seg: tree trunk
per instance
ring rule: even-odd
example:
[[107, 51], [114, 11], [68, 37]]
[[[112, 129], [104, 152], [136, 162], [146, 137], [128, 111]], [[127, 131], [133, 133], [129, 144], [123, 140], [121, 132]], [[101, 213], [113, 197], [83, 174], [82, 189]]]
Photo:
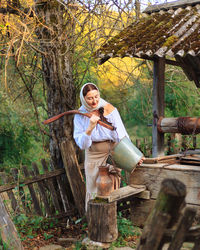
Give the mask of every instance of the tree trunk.
[[[41, 49], [43, 53], [42, 60], [42, 64], [47, 90], [47, 95], [48, 117], [51, 117], [58, 114], [75, 108], [76, 98], [75, 87], [73, 83], [72, 72], [72, 46], [71, 48], [72, 41], [73, 27], [70, 16], [64, 7], [56, 1], [52, 0], [50, 1], [38, 0], [36, 3], [36, 13], [41, 23], [36, 32], [41, 44]], [[63, 139], [73, 141], [72, 133], [73, 131], [73, 116], [64, 116], [64, 117], [50, 124], [50, 143], [51, 165], [55, 168], [63, 168], [63, 163], [59, 146], [59, 144]]]

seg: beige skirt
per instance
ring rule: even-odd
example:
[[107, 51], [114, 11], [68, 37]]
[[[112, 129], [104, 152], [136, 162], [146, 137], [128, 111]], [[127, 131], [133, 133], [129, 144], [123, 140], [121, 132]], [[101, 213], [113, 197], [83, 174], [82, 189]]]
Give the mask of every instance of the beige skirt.
[[87, 212], [87, 204], [90, 199], [94, 199], [96, 197], [97, 191], [96, 181], [98, 176], [99, 168], [100, 166], [105, 165], [109, 165], [109, 168], [110, 176], [113, 182], [113, 190], [119, 188], [120, 186], [120, 179], [121, 181], [120, 175], [121, 169], [117, 168], [112, 165], [106, 164], [107, 159], [109, 155], [115, 144], [114, 142], [106, 141], [102, 142], [96, 142], [92, 144], [90, 148], [85, 150], [85, 164], [84, 162], [86, 181], [86, 191], [85, 208]]

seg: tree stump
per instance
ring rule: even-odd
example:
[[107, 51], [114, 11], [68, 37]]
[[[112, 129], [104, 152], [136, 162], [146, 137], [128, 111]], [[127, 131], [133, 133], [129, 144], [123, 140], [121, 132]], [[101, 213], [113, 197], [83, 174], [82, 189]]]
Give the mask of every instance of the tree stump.
[[95, 202], [95, 200], [90, 200], [88, 203], [88, 235], [91, 240], [98, 242], [110, 243], [117, 239], [118, 235], [117, 222], [117, 205], [116, 201], [114, 202], [109, 203], [101, 202]]

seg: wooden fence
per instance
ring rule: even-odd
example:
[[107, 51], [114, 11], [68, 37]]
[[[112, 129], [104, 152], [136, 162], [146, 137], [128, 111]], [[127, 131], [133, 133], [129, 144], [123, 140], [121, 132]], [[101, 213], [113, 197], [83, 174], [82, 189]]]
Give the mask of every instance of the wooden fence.
[[163, 249], [164, 244], [168, 243], [168, 247], [164, 249], [172, 250], [176, 250], [181, 249], [184, 242], [188, 242], [193, 243], [192, 250], [196, 250], [200, 249], [200, 226], [194, 224], [194, 219], [197, 211], [193, 208], [185, 206], [186, 187], [181, 181], [174, 179], [165, 179], [162, 183], [155, 205], [152, 210], [147, 219], [141, 235], [139, 243], [136, 249], [139, 250], [147, 250], [152, 249], [156, 250]]
[[11, 170], [9, 175], [7, 175], [3, 172], [0, 172], [0, 180], [2, 185], [0, 187], [0, 193], [4, 200], [10, 200], [10, 202], [5, 202], [8, 210], [16, 215], [16, 214], [20, 213], [31, 214], [36, 214], [40, 216], [51, 217], [60, 217], [71, 216], [75, 215], [77, 211], [75, 207], [72, 195], [70, 191], [69, 184], [66, 175], [65, 169], [61, 169], [51, 170], [50, 168], [44, 159], [41, 160], [42, 169], [43, 173], [40, 173], [39, 170], [38, 165], [35, 163], [32, 164], [32, 170], [29, 170], [25, 165], [19, 170], [15, 168]]
[[[172, 133], [174, 134], [170, 134], [166, 135], [165, 142], [165, 154], [168, 155], [175, 154], [188, 149], [197, 149], [198, 147], [198, 135], [190, 136], [189, 136], [178, 134]], [[147, 157], [151, 157], [152, 155], [152, 137], [146, 137], [142, 139], [136, 139], [135, 144], [144, 154]]]

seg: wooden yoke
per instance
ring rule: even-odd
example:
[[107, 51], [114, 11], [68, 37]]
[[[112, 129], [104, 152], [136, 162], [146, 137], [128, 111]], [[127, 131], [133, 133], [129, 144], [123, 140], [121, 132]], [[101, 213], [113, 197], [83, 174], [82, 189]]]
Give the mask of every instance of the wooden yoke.
[[[91, 118], [92, 114], [90, 113], [83, 113], [78, 110], [69, 110], [71, 111], [67, 111], [60, 114], [52, 117], [44, 121], [43, 124], [45, 124], [45, 125], [55, 121], [59, 119], [63, 116], [66, 115], [77, 114], [88, 117], [89, 118]], [[116, 128], [111, 125], [107, 123], [100, 120], [97, 123], [102, 126], [110, 130], [116, 130], [114, 129]]]

